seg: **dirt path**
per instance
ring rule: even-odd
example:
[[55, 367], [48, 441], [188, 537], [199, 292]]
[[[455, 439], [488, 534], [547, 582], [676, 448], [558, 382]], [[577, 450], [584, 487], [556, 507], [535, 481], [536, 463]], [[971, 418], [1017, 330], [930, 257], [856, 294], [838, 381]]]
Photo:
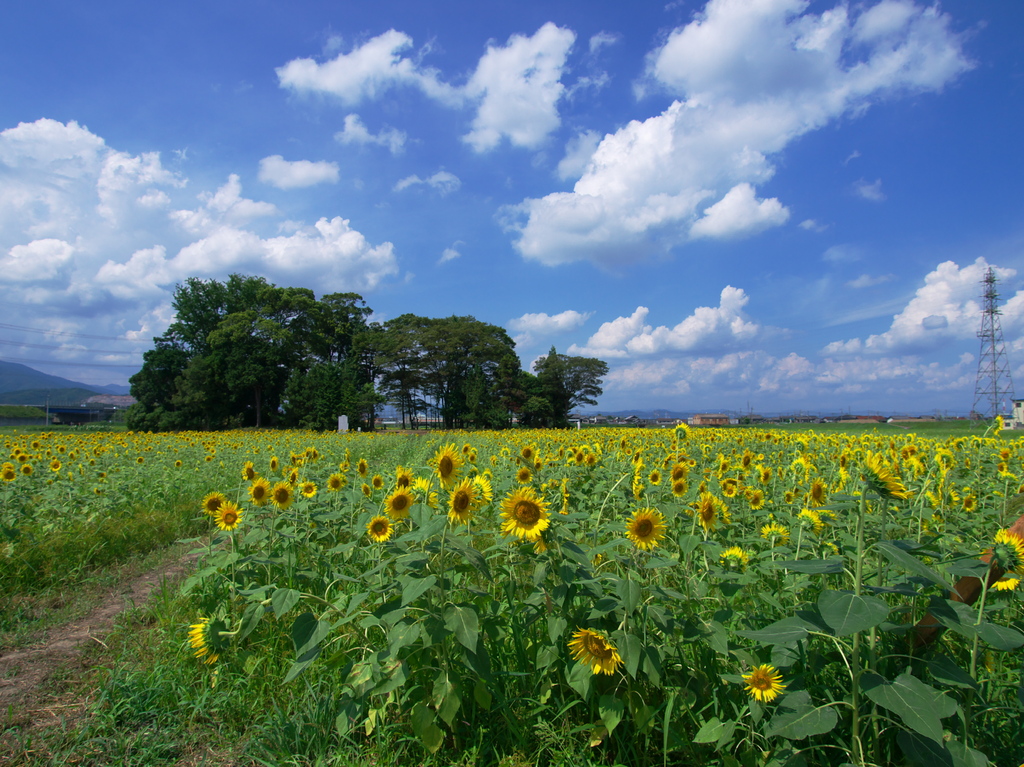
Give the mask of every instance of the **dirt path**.
[[127, 581], [107, 594], [101, 603], [83, 618], [50, 629], [44, 642], [36, 646], [10, 651], [0, 656], [0, 712], [13, 711], [17, 717], [34, 727], [57, 721], [71, 709], [84, 707], [86, 701], [54, 701], [53, 696], [44, 693], [44, 685], [58, 672], [79, 672], [88, 667], [85, 654], [91, 645], [100, 644], [113, 627], [116, 616], [126, 609], [144, 604], [154, 589], [164, 582], [180, 580], [190, 566], [192, 559], [179, 558]]

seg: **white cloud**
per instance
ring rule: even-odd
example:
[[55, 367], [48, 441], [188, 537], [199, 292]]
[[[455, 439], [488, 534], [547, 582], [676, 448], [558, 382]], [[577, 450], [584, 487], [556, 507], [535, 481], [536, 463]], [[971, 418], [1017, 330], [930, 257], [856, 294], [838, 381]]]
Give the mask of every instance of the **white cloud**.
[[335, 140], [342, 144], [371, 145], [377, 145], [385, 147], [394, 155], [401, 154], [408, 136], [403, 132], [393, 128], [384, 128], [376, 135], [371, 134], [361, 120], [358, 114], [350, 114], [345, 117], [343, 130], [334, 134]]
[[508, 321], [507, 327], [518, 334], [513, 338], [516, 344], [522, 346], [528, 346], [536, 342], [539, 338], [569, 332], [580, 327], [592, 316], [593, 312], [582, 313], [574, 310], [567, 310], [554, 315], [549, 315], [545, 313], [528, 313]]
[[861, 250], [857, 246], [849, 244], [840, 244], [828, 247], [822, 255], [822, 259], [827, 262], [835, 264], [839, 264], [850, 263], [858, 261], [863, 257]]
[[566, 88], [560, 81], [568, 53], [575, 40], [575, 33], [547, 22], [531, 38], [514, 34], [502, 48], [489, 45], [465, 88], [466, 96], [479, 100], [479, 107], [470, 132], [462, 138], [475, 150], [481, 152], [495, 148], [504, 136], [515, 146], [534, 148], [541, 144], [560, 124], [557, 105]]
[[828, 226], [819, 222], [814, 219], [807, 219], [799, 223], [800, 228], [809, 231], [820, 233], [827, 230]]
[[857, 278], [846, 283], [849, 287], [857, 289], [871, 287], [889, 282], [897, 278], [895, 274], [888, 274], [875, 276], [871, 276], [867, 274], [862, 274]]
[[620, 35], [603, 31], [592, 35], [589, 41], [589, 52], [593, 54], [599, 51], [601, 48], [615, 44], [620, 41]]
[[461, 180], [450, 172], [442, 170], [423, 180], [417, 175], [412, 175], [399, 180], [394, 187], [394, 191], [401, 191], [414, 186], [424, 185], [432, 188], [443, 196], [458, 190], [461, 186]]
[[880, 178], [873, 182], [869, 183], [862, 179], [853, 186], [856, 194], [866, 200], [874, 202], [881, 202], [886, 200], [886, 196], [882, 189], [882, 183]]
[[[819, 14], [806, 12], [807, 3], [800, 0], [712, 0], [692, 22], [672, 32], [648, 60], [648, 79], [678, 97], [662, 114], [632, 122], [602, 139], [573, 190], [528, 199], [511, 209], [506, 225], [517, 234], [516, 246], [523, 256], [550, 265], [582, 260], [616, 265], [666, 252], [711, 226], [709, 220], [692, 230], [707, 202], [713, 207], [743, 183], [754, 189], [775, 173], [774, 157], [799, 137], [845, 115], [857, 115], [881, 98], [938, 89], [971, 66], [962, 51], [959, 37], [950, 30], [948, 17], [933, 7], [909, 6], [911, 13], [900, 22], [886, 25], [839, 5]], [[754, 228], [781, 224], [784, 205], [779, 201], [753, 217], [736, 217], [741, 231], [754, 221]], [[885, 35], [868, 30], [888, 29]]]
[[200, 208], [193, 210], [182, 209], [170, 212], [170, 218], [192, 234], [203, 234], [222, 224], [238, 225], [246, 223], [256, 218], [272, 216], [278, 214], [277, 207], [270, 203], [255, 201], [241, 196], [241, 184], [238, 174], [231, 174], [225, 184], [214, 193], [202, 192], [197, 198], [203, 203]]
[[392, 29], [360, 45], [347, 54], [341, 53], [329, 61], [318, 63], [310, 58], [295, 59], [276, 69], [280, 85], [300, 93], [328, 94], [336, 97], [346, 104], [357, 104], [365, 100], [378, 98], [393, 87], [402, 86], [417, 88], [429, 97], [446, 104], [457, 105], [462, 102], [458, 90], [441, 81], [436, 70], [423, 67], [417, 62], [400, 54], [412, 46], [412, 39], [407, 35]]
[[772, 227], [781, 225], [788, 220], [790, 213], [776, 198], [757, 200], [753, 186], [744, 182], [735, 186], [718, 202], [704, 210], [704, 215], [691, 226], [690, 233], [692, 237], [731, 238], [751, 235]]
[[567, 143], [563, 159], [558, 163], [557, 170], [558, 177], [563, 180], [580, 177], [586, 169], [593, 154], [602, 139], [601, 135], [595, 131], [583, 131], [575, 136]]
[[33, 241], [24, 245], [17, 245], [11, 248], [6, 256], [0, 259], [0, 271], [6, 280], [17, 282], [37, 282], [51, 280], [67, 267], [75, 250], [74, 246], [62, 240], [49, 238]]
[[337, 183], [339, 176], [339, 168], [336, 163], [324, 161], [286, 161], [280, 154], [263, 158], [259, 165], [259, 181], [283, 189], [302, 188], [322, 183]]
[[457, 241], [450, 246], [444, 249], [440, 258], [437, 264], [442, 264], [460, 258], [462, 254], [458, 249], [461, 246], [465, 244], [461, 241]]
[[692, 353], [713, 349], [724, 350], [737, 346], [748, 345], [765, 333], [765, 328], [747, 318], [743, 310], [749, 299], [742, 289], [727, 286], [721, 291], [719, 307], [697, 307], [692, 314], [673, 327], [660, 326], [656, 327], [646, 324], [649, 308], [639, 307], [630, 317], [621, 317], [603, 324], [584, 346], [572, 346], [568, 353], [607, 358], [624, 358], [638, 356], [681, 352]]
[[[961, 268], [953, 261], [943, 262], [925, 277], [924, 283], [909, 302], [894, 316], [888, 331], [862, 339], [858, 338], [832, 342], [825, 347], [824, 353], [841, 355], [865, 353], [880, 354], [902, 354], [937, 349], [956, 341], [965, 341], [974, 337], [979, 330], [982, 307], [980, 299], [983, 289], [981, 282], [989, 267], [984, 258], [978, 258], [974, 263]], [[1001, 324], [1004, 332], [1024, 329], [1024, 291], [1018, 291], [1001, 306]], [[1016, 274], [1013, 269], [992, 267], [998, 278], [1004, 280]]]

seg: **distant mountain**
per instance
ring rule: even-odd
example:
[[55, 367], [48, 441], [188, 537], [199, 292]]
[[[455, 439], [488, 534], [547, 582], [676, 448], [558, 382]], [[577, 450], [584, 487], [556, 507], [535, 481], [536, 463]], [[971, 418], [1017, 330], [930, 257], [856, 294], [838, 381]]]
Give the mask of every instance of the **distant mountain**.
[[42, 408], [48, 404], [52, 407], [61, 406], [79, 406], [92, 397], [97, 396], [93, 390], [84, 389], [76, 387], [67, 387], [65, 388], [39, 389], [27, 389], [0, 393], [0, 402], [6, 405], [28, 405]]
[[2, 396], [9, 392], [18, 392], [31, 390], [85, 389], [91, 394], [128, 394], [130, 390], [129, 386], [111, 384], [102, 386], [91, 385], [43, 373], [20, 363], [13, 363], [0, 360], [0, 399], [8, 399]]

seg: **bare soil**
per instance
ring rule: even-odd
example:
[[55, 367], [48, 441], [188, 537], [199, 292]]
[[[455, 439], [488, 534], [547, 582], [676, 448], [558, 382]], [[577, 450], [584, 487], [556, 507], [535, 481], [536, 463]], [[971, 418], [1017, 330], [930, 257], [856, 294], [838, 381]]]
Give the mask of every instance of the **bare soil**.
[[112, 630], [117, 615], [126, 609], [143, 605], [154, 589], [166, 582], [176, 582], [182, 578], [191, 565], [190, 558], [178, 558], [168, 563], [123, 582], [105, 594], [100, 604], [82, 618], [48, 630], [42, 642], [32, 646], [8, 651], [0, 656], [0, 709], [9, 724], [16, 722], [24, 727], [37, 727], [64, 721], [82, 711], [88, 703], [80, 689], [62, 695], [57, 685], [48, 683], [57, 679], [75, 679], [84, 675], [95, 662], [97, 645], [105, 648], [104, 638]]

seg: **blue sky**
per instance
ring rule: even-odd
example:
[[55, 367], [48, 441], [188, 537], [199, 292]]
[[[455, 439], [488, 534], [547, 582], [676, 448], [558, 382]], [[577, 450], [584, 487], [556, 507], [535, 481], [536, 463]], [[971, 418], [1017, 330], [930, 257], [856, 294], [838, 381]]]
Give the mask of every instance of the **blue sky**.
[[599, 357], [611, 365], [599, 409], [967, 412], [972, 405], [979, 347], [980, 278], [994, 266], [1004, 302], [1001, 322], [1015, 380], [1024, 391], [1024, 155], [1019, 148], [1024, 97], [1024, 4], [994, 0], [823, 2], [764, 0], [653, 3], [285, 2], [38, 2], [12, 5], [0, 30], [0, 340], [0, 358], [90, 383], [124, 383], [171, 320], [170, 293], [187, 276], [222, 279], [232, 272], [262, 275], [276, 284], [361, 293], [381, 321], [408, 312], [429, 316], [468, 315], [509, 329], [525, 368], [548, 349]]

